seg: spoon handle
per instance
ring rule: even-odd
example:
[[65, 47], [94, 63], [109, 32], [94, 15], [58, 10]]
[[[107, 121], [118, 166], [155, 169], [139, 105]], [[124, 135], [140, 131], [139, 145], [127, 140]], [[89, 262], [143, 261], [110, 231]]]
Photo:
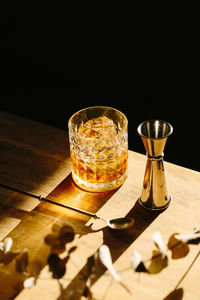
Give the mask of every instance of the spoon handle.
[[86, 211], [82, 209], [71, 206], [54, 201], [38, 195], [36, 195], [32, 193], [25, 191], [20, 190], [20, 189], [8, 186], [0, 183], [0, 186], [7, 189], [23, 194], [31, 197], [36, 198], [41, 201], [44, 201], [49, 203], [54, 204], [58, 206], [73, 210], [78, 212], [95, 218], [99, 218], [96, 214]]
[[86, 215], [89, 216], [97, 218], [96, 214], [86, 211], [82, 209], [71, 206], [57, 202], [54, 201], [43, 197], [41, 197], [37, 199], [53, 204], [54, 204], [58, 206], [73, 210]]

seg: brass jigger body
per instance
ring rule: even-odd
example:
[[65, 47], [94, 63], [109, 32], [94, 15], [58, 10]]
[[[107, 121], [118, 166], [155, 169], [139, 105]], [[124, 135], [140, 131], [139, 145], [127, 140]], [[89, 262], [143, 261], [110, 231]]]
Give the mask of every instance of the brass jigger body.
[[138, 126], [138, 132], [141, 137], [145, 147], [147, 154], [147, 160], [145, 173], [144, 177], [142, 193], [141, 194], [140, 201], [141, 205], [148, 209], [155, 210], [161, 210], [166, 208], [170, 203], [171, 197], [168, 191], [167, 181], [166, 179], [163, 158], [164, 155], [163, 152], [168, 136], [172, 133], [173, 129], [171, 125], [165, 121], [159, 120], [150, 120], [144, 122]]

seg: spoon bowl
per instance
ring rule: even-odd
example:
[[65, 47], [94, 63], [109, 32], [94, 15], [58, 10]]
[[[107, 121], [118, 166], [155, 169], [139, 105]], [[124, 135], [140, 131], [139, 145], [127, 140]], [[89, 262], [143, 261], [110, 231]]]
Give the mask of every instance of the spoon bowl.
[[132, 227], [134, 223], [134, 219], [129, 217], [122, 217], [124, 218], [119, 218], [108, 220], [106, 222], [109, 227], [113, 229], [118, 229], [118, 230], [122, 229], [126, 229]]

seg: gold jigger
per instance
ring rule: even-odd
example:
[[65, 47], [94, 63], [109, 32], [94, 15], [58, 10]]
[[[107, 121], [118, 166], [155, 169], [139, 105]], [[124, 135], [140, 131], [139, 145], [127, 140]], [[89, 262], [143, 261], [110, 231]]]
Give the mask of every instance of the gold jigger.
[[163, 152], [168, 136], [172, 134], [173, 128], [168, 122], [160, 120], [149, 120], [144, 122], [139, 125], [137, 130], [143, 141], [147, 154], [147, 161], [144, 179], [142, 192], [141, 196], [139, 200], [142, 206], [151, 210], [158, 210], [165, 209], [170, 204], [171, 198], [169, 194], [166, 180], [163, 159]]

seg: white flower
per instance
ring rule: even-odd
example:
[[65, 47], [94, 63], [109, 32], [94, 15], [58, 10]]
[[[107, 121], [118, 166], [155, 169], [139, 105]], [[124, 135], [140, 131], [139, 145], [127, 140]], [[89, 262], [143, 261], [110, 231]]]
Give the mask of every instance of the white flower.
[[174, 236], [176, 239], [184, 243], [186, 243], [191, 240], [196, 240], [194, 239], [200, 238], [200, 233], [190, 233], [192, 234], [188, 234], [178, 235], [178, 234]]
[[13, 244], [13, 239], [9, 237], [5, 238], [3, 242], [0, 242], [0, 250], [4, 252], [4, 254], [8, 254], [6, 253], [10, 252], [11, 249]]
[[34, 283], [35, 285], [36, 278], [34, 277], [30, 277], [26, 279], [23, 284], [24, 286], [24, 288], [29, 288], [33, 287]]
[[166, 257], [167, 249], [166, 245], [165, 245], [162, 237], [160, 232], [155, 232], [152, 236], [152, 237], [154, 241], [158, 247], [161, 254], [162, 259], [164, 259]]
[[132, 266], [133, 270], [136, 270], [138, 266], [139, 266], [142, 261], [142, 258], [140, 254], [138, 253], [140, 252], [134, 251], [133, 254], [130, 259], [131, 261], [131, 268]]
[[99, 258], [102, 263], [110, 272], [113, 277], [116, 281], [120, 282], [121, 280], [120, 276], [117, 274], [113, 266], [112, 261], [112, 260], [109, 248], [108, 246], [103, 244], [99, 249]]

